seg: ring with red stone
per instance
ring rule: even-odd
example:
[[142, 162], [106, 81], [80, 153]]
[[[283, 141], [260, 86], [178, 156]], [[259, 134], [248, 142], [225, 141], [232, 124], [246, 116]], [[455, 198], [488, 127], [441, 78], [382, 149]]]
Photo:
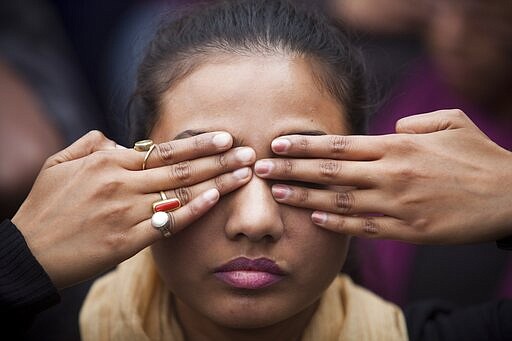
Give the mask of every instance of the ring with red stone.
[[160, 231], [165, 238], [168, 238], [172, 236], [171, 228], [171, 217], [169, 213], [165, 212], [157, 212], [152, 215], [151, 221], [152, 227]]
[[159, 212], [170, 212], [175, 210], [181, 207], [182, 206], [180, 200], [176, 198], [170, 198], [172, 199], [159, 200], [153, 203], [152, 205], [153, 211], [154, 213]]

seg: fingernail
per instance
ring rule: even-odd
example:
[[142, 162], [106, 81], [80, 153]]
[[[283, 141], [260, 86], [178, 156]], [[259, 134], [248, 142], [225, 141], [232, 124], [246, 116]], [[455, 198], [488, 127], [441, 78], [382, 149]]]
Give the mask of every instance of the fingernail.
[[221, 148], [225, 148], [223, 147], [229, 146], [232, 140], [231, 135], [227, 133], [219, 133], [213, 137], [212, 141], [216, 147]]
[[327, 214], [324, 212], [316, 211], [312, 213], [312, 221], [316, 224], [322, 226], [324, 226], [327, 221]]
[[220, 194], [218, 190], [216, 189], [210, 189], [205, 192], [204, 192], [203, 196], [208, 202], [212, 203], [217, 201], [218, 199]]
[[253, 149], [251, 148], [243, 147], [245, 148], [240, 148], [236, 153], [236, 157], [239, 161], [244, 162], [249, 162], [255, 159], [255, 153]]
[[274, 198], [284, 200], [282, 199], [286, 199], [291, 195], [292, 191], [288, 186], [277, 184], [279, 185], [276, 185], [272, 186], [272, 193], [274, 197]]
[[238, 169], [232, 173], [237, 178], [241, 180], [246, 179], [249, 175], [249, 168], [247, 167], [239, 169]]
[[270, 173], [273, 170], [274, 166], [272, 162], [267, 160], [262, 160], [264, 161], [259, 160], [261, 161], [257, 161], [254, 167], [255, 171], [258, 175], [266, 175]]
[[279, 139], [275, 139], [271, 144], [272, 149], [273, 151], [278, 153], [282, 153], [287, 152], [291, 145], [291, 143], [288, 139], [278, 138]]

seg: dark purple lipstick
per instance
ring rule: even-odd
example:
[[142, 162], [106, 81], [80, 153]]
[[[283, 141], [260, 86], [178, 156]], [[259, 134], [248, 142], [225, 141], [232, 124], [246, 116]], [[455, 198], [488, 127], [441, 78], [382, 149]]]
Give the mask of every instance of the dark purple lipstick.
[[232, 287], [244, 289], [260, 289], [276, 283], [282, 279], [285, 274], [275, 262], [266, 258], [251, 259], [244, 257], [239, 257], [214, 270], [215, 276], [219, 279]]

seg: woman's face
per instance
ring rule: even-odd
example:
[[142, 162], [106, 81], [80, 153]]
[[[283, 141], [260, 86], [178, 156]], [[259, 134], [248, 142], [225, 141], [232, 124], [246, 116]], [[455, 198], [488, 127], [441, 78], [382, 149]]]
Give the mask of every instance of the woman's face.
[[[154, 258], [163, 281], [177, 298], [178, 310], [181, 306], [218, 325], [233, 328], [253, 328], [269, 326], [305, 311], [312, 306], [338, 273], [344, 262], [348, 245], [348, 237], [313, 226], [310, 217], [311, 211], [279, 204], [271, 197], [272, 182], [253, 176], [246, 185], [232, 193], [221, 198], [219, 203], [201, 219], [167, 240], [159, 242], [152, 247]], [[287, 134], [309, 134], [320, 131], [329, 134], [348, 134], [338, 103], [319, 87], [318, 79], [312, 75], [309, 63], [302, 59], [279, 56], [231, 56], [204, 64], [175, 85], [163, 98], [162, 115], [152, 132], [152, 139], [159, 142], [172, 139], [186, 131], [204, 132], [213, 131], [228, 131], [242, 145], [252, 147], [256, 152], [256, 159], [274, 157], [269, 145], [274, 138]], [[258, 259], [250, 268], [247, 262]]]

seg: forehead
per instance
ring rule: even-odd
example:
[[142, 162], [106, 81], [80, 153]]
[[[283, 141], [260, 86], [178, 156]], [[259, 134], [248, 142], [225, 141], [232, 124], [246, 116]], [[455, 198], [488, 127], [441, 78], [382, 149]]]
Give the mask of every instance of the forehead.
[[225, 130], [249, 146], [256, 147], [262, 143], [266, 144], [278, 135], [311, 131], [322, 131], [328, 134], [346, 134], [349, 129], [345, 123], [343, 109], [339, 104], [319, 83], [312, 71], [309, 62], [300, 57], [268, 56], [233, 56], [206, 62], [172, 87], [164, 95], [160, 109], [161, 115], [151, 135], [158, 140], [169, 140], [185, 130], [210, 131]]

